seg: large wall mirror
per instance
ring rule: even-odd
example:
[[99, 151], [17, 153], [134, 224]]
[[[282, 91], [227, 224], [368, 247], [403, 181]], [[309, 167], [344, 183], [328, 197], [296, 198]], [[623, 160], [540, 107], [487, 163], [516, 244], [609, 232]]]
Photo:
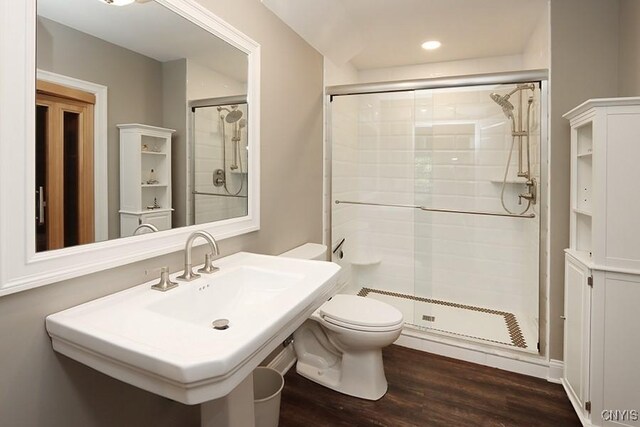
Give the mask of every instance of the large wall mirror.
[[[14, 40], [18, 46], [1, 45], [2, 62], [17, 64], [2, 80], [16, 98], [15, 124], [24, 123], [24, 129], [2, 127], [1, 163], [13, 170], [0, 172], [2, 186], [0, 219], [12, 219], [9, 223], [0, 221], [5, 237], [0, 247], [8, 268], [0, 268], [0, 295], [16, 291], [12, 287], [27, 288], [176, 250], [190, 231], [206, 228], [220, 239], [259, 229], [259, 46], [193, 0], [27, 0], [6, 6], [8, 15], [14, 14], [16, 25], [1, 29], [4, 40]], [[8, 139], [24, 142], [24, 150], [8, 147]], [[28, 57], [16, 55], [21, 42]], [[3, 179], [24, 174], [24, 180]], [[7, 244], [7, 237], [13, 234], [17, 241]], [[24, 14], [32, 15], [24, 28]], [[3, 93], [3, 106], [10, 105]]]
[[34, 213], [37, 251], [50, 250], [248, 215], [247, 167], [250, 160], [247, 155], [247, 90], [248, 68], [247, 54], [154, 1], [138, 1], [122, 6], [98, 0], [37, 0], [36, 57], [37, 74], [36, 97], [36, 205]]

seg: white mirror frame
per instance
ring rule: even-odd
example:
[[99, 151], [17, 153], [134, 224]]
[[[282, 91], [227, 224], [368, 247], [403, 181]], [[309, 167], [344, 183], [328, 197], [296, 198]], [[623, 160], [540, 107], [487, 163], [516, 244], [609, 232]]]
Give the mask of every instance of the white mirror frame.
[[157, 2], [230, 44], [248, 55], [248, 73], [247, 96], [250, 120], [248, 124], [248, 147], [250, 159], [248, 170], [248, 216], [180, 228], [160, 232], [37, 253], [35, 249], [35, 148], [36, 0], [0, 1], [0, 77], [0, 296], [123, 265], [177, 251], [183, 248], [189, 234], [196, 230], [206, 230], [219, 240], [259, 230], [260, 224], [260, 140], [260, 45], [219, 18], [193, 0], [156, 0]]

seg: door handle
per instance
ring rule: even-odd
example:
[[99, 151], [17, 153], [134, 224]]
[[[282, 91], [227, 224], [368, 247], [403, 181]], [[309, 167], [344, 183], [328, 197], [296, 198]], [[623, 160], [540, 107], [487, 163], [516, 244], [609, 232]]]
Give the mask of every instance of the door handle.
[[43, 186], [39, 186], [39, 189], [37, 190], [38, 196], [38, 225], [44, 225], [45, 223], [45, 207], [44, 194], [44, 190]]

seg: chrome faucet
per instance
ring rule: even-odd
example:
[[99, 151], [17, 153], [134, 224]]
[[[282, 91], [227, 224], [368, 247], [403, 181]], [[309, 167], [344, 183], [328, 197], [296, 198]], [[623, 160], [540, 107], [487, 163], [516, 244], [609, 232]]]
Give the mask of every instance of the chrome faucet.
[[203, 267], [197, 271], [200, 273], [210, 274], [219, 270], [219, 268], [212, 265], [213, 257], [219, 255], [219, 249], [215, 238], [209, 233], [205, 231], [196, 231], [191, 234], [187, 240], [185, 248], [185, 266], [183, 274], [177, 277], [178, 280], [185, 281], [191, 281], [200, 277], [200, 274], [194, 273], [192, 270], [192, 257], [191, 253], [193, 244], [196, 238], [201, 237], [205, 239], [209, 244], [212, 252], [205, 254], [205, 263]]
[[138, 232], [139, 231], [146, 228], [150, 230], [152, 231], [150, 232], [155, 232], [159, 231], [157, 227], [152, 224], [144, 223], [142, 223], [135, 229], [132, 235], [135, 236]]

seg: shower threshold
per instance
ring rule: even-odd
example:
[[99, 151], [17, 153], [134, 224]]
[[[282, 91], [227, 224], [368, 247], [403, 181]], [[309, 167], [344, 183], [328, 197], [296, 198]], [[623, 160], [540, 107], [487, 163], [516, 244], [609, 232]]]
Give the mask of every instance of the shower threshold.
[[405, 326], [413, 329], [455, 337], [495, 346], [534, 353], [538, 354], [537, 343], [537, 336], [533, 322], [511, 312], [435, 299], [416, 296], [372, 288], [363, 287], [358, 291], [359, 296], [376, 299], [390, 304], [398, 309], [403, 313], [405, 320]]

